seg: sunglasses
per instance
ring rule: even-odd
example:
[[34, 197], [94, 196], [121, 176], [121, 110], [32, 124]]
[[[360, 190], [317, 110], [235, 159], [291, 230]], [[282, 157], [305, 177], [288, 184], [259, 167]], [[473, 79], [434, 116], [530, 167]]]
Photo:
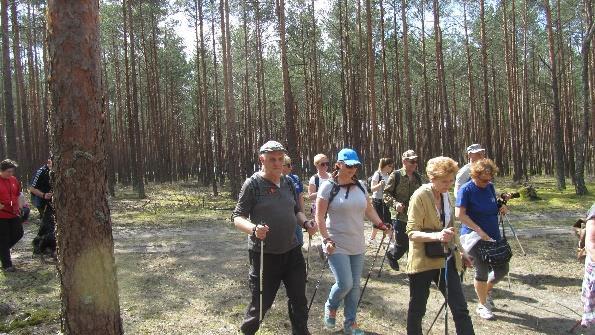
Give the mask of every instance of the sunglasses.
[[407, 161], [411, 164], [416, 164], [419, 162], [416, 160], [409, 160]]
[[345, 164], [346, 168], [352, 169], [355, 168], [359, 168], [360, 166], [359, 164], [349, 165]]
[[289, 167], [293, 166], [292, 165], [291, 163], [289, 164], [284, 164], [284, 166]]
[[330, 162], [322, 162], [318, 164], [321, 166], [329, 166], [330, 164]]

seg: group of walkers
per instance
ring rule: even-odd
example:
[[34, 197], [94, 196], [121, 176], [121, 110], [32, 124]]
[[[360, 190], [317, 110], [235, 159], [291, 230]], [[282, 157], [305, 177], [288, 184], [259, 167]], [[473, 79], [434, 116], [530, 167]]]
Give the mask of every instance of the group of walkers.
[[[13, 272], [17, 270], [13, 264], [11, 256], [11, 250], [24, 235], [23, 224], [28, 221], [30, 210], [30, 205], [22, 189], [21, 183], [15, 176], [18, 164], [8, 158], [0, 162], [0, 261], [3, 272]], [[32, 180], [28, 187], [28, 191], [31, 196], [31, 203], [39, 212], [41, 223], [37, 235], [33, 241], [33, 253], [39, 255], [49, 255], [55, 259], [56, 255], [55, 225], [52, 198], [53, 194], [50, 179], [52, 164], [51, 156], [45, 164], [36, 171]]]
[[[394, 170], [395, 162], [392, 158], [382, 158], [368, 185], [356, 176], [363, 163], [355, 150], [346, 147], [339, 152], [332, 170], [329, 158], [322, 153], [313, 157], [317, 173], [310, 178], [306, 194], [302, 196], [303, 187], [297, 176], [291, 174], [291, 162], [283, 145], [270, 140], [259, 149], [259, 158], [262, 168], [244, 182], [232, 217], [237, 229], [249, 235], [250, 285], [251, 297], [241, 329], [243, 334], [255, 334], [270, 308], [282, 281], [287, 292], [289, 317], [293, 334], [310, 334], [308, 327], [309, 308], [306, 296], [306, 263], [302, 254], [303, 230], [307, 231], [310, 237], [319, 232], [323, 255], [335, 279], [324, 305], [323, 323], [327, 330], [337, 329], [337, 312], [343, 304], [343, 334], [364, 334], [357, 322], [357, 311], [362, 295], [361, 281], [366, 249], [365, 218], [371, 222], [373, 230], [368, 243], [373, 245], [378, 234], [383, 234], [378, 250], [386, 239], [395, 243], [385, 252], [391, 268], [399, 270], [399, 259], [407, 253], [406, 271], [410, 287], [407, 334], [422, 334], [422, 323], [432, 282], [441, 291], [452, 314], [457, 334], [475, 334], [462, 287], [460, 273], [467, 267], [475, 267], [475, 288], [478, 298], [477, 314], [484, 319], [493, 319], [493, 288], [508, 272], [508, 262], [512, 253], [496, 262], [490, 253], [491, 246], [506, 243], [500, 233], [498, 217], [507, 213], [504, 199], [499, 199], [491, 181], [498, 171], [495, 164], [485, 157], [485, 151], [478, 143], [467, 147], [469, 162], [461, 170], [453, 159], [440, 156], [426, 162], [426, 177], [417, 171], [419, 157], [412, 149], [401, 154], [402, 168]], [[305, 212], [303, 196], [313, 202], [310, 211], [313, 219], [308, 219]], [[457, 193], [454, 198], [449, 192], [456, 180]], [[397, 215], [392, 221], [391, 210]]]

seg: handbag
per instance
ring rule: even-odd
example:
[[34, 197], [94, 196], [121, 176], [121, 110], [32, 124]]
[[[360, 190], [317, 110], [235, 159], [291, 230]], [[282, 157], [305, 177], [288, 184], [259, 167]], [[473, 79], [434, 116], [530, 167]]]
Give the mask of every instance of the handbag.
[[432, 242], [425, 242], [424, 245], [425, 253], [427, 257], [432, 258], [444, 258], [448, 256], [448, 252], [445, 252], [445, 250], [444, 246], [442, 242], [436, 241]]
[[[505, 234], [505, 230], [503, 224], [503, 219], [500, 215], [499, 222], [499, 226], [502, 225], [502, 238], [498, 241], [493, 242], [489, 241], [481, 240], [477, 242], [477, 248], [480, 259], [491, 266], [500, 266], [505, 264], [509, 262], [513, 254], [510, 246], [508, 242]], [[495, 196], [495, 190], [494, 192], [494, 198]]]

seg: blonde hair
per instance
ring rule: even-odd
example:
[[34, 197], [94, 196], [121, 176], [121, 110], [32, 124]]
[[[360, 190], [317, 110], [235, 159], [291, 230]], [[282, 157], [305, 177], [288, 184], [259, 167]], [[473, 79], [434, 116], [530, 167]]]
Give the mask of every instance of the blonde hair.
[[286, 154], [284, 157], [284, 164], [286, 165], [291, 164], [291, 158]]
[[321, 153], [314, 156], [314, 158], [313, 163], [314, 161], [314, 165], [318, 165], [323, 159], [327, 159], [328, 161], [328, 157], [324, 154]]
[[475, 179], [484, 173], [489, 173], [493, 178], [499, 171], [497, 166], [490, 158], [484, 158], [472, 163], [470, 170], [470, 176]]
[[426, 171], [428, 178], [432, 179], [435, 178], [441, 178], [455, 175], [459, 169], [457, 162], [451, 158], [442, 156], [431, 158], [427, 163]]
[[384, 157], [386, 158], [381, 158], [379, 162], [378, 169], [377, 171], [380, 171], [385, 167], [389, 165], [394, 165], [394, 161], [392, 158], [388, 158]]

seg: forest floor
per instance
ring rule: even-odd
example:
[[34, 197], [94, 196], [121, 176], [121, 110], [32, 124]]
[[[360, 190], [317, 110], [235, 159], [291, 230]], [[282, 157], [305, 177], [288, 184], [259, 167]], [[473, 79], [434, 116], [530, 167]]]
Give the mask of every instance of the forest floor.
[[[148, 199], [138, 201], [129, 188], [120, 188], [111, 203], [121, 309], [125, 332], [129, 334], [236, 334], [248, 299], [248, 266], [245, 237], [234, 229], [229, 219], [233, 202], [223, 197], [211, 197], [205, 189], [192, 184], [148, 185]], [[583, 267], [575, 258], [576, 239], [570, 227], [577, 218], [581, 217], [595, 200], [595, 196], [572, 197], [572, 189], [562, 192], [548, 189], [552, 181], [539, 179], [538, 192], [545, 199], [536, 204], [520, 199], [510, 200], [511, 220], [528, 255], [523, 256], [516, 241], [510, 240], [515, 255], [511, 262], [510, 280], [501, 282], [495, 291], [496, 321], [486, 321], [477, 317], [474, 311], [477, 301], [472, 285], [472, 270], [465, 275], [464, 287], [476, 334], [564, 334], [575, 324], [581, 311], [580, 295]], [[0, 275], [0, 334], [57, 334], [60, 327], [59, 283], [54, 263], [31, 256], [31, 241], [38, 227], [34, 220], [25, 227], [25, 238], [14, 248], [13, 257], [19, 272]], [[367, 288], [358, 315], [359, 323], [367, 334], [404, 334], [408, 300], [407, 275], [385, 266], [381, 278], [376, 277], [378, 262]], [[263, 323], [261, 334], [290, 334], [285, 293], [281, 287], [275, 303]], [[332, 274], [325, 269], [310, 315], [309, 325], [313, 334], [332, 334], [322, 329], [323, 305], [332, 281]], [[444, 300], [438, 291], [432, 288], [423, 329], [428, 328]], [[312, 248], [311, 277], [307, 290], [308, 300], [324, 265]], [[432, 329], [433, 334], [444, 334], [444, 320], [441, 316]], [[369, 247], [363, 276], [367, 275], [375, 250]], [[575, 334], [595, 334], [579, 328]], [[448, 324], [452, 334], [455, 328], [451, 320]], [[595, 190], [595, 184], [589, 183], [590, 190]], [[338, 324], [343, 323], [340, 311]]]

